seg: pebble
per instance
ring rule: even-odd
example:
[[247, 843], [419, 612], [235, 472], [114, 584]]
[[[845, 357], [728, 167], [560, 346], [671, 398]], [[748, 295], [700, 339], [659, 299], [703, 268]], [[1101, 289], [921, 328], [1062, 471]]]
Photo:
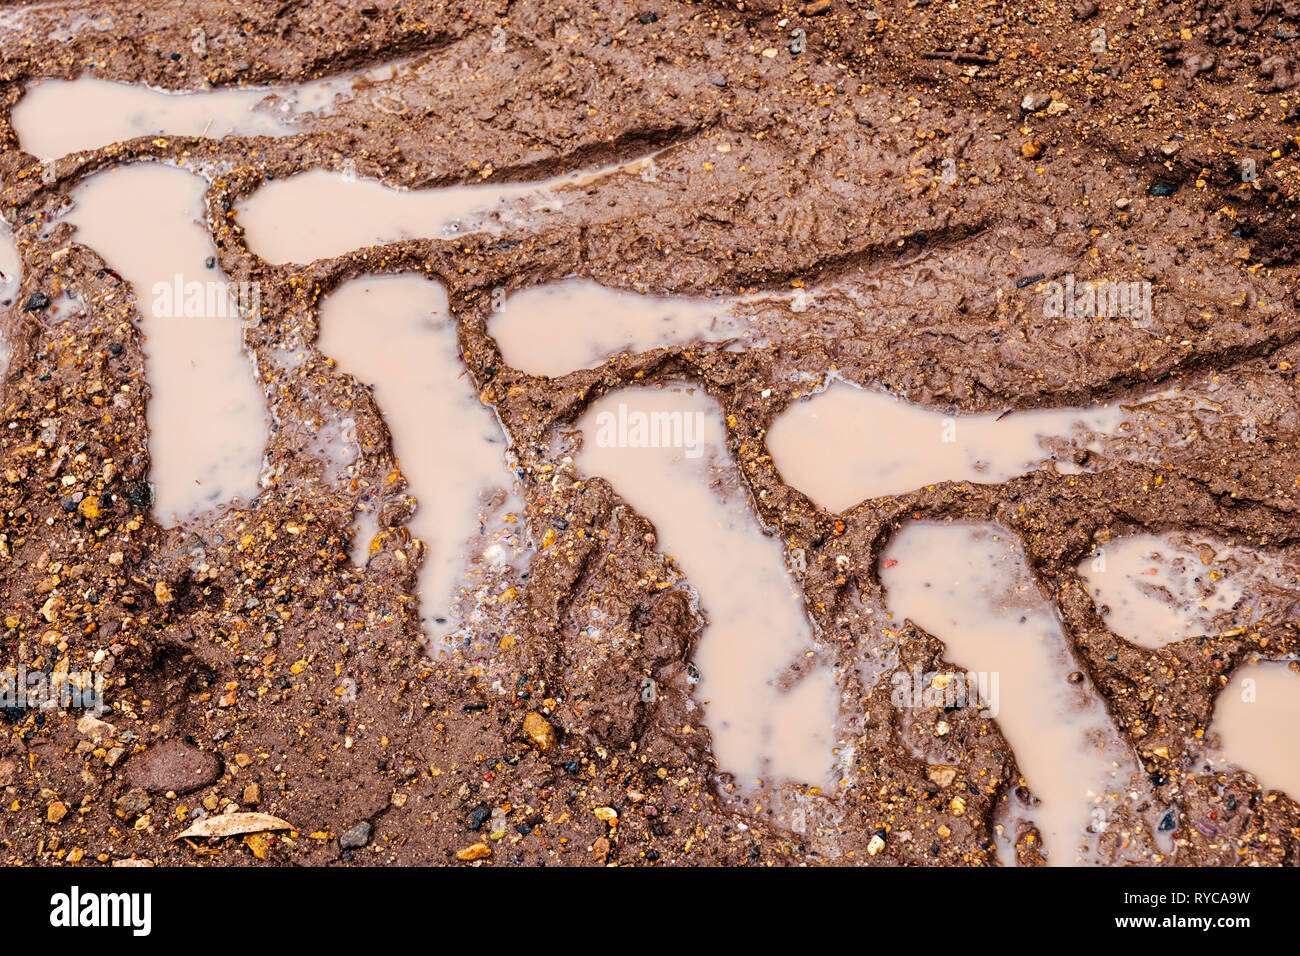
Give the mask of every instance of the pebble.
[[97, 744], [102, 743], [112, 738], [117, 731], [113, 725], [90, 714], [85, 714], [78, 721], [76, 726], [78, 733]]
[[364, 847], [370, 843], [372, 828], [369, 822], [363, 821], [350, 828], [340, 835], [339, 844], [342, 849], [356, 849]]
[[492, 856], [492, 849], [487, 843], [476, 843], [457, 852], [456, 859], [463, 861], [473, 861], [486, 858]]
[[152, 792], [166, 792], [187, 793], [213, 783], [221, 773], [221, 762], [215, 755], [202, 751], [179, 740], [168, 740], [151, 747], [128, 763], [127, 780], [131, 785]]
[[557, 740], [555, 730], [549, 722], [536, 711], [527, 713], [523, 723], [523, 729], [531, 744], [540, 752], [545, 753], [554, 749]]
[[57, 824], [67, 815], [68, 810], [65, 804], [61, 801], [56, 800], [50, 803], [47, 808], [47, 821], [51, 824]]
[[115, 806], [120, 813], [129, 819], [148, 809], [151, 805], [152, 799], [148, 793], [138, 786], [129, 790], [115, 801]]
[[604, 837], [599, 837], [594, 842], [592, 847], [593, 859], [597, 864], [604, 864], [608, 859], [611, 848], [610, 841]]
[[261, 861], [266, 861], [270, 848], [270, 844], [265, 835], [258, 833], [244, 835], [242, 842], [249, 847], [255, 858]]
[[1036, 140], [1032, 140], [1024, 143], [1021, 147], [1021, 155], [1027, 159], [1036, 159], [1041, 156], [1044, 151], [1044, 147], [1041, 141]]
[[957, 772], [956, 768], [945, 766], [934, 766], [929, 769], [928, 773], [929, 779], [943, 787], [949, 786], [955, 779]]
[[37, 292], [30, 295], [23, 305], [23, 312], [33, 312], [42, 310], [48, 307], [50, 300], [48, 295], [43, 292]]

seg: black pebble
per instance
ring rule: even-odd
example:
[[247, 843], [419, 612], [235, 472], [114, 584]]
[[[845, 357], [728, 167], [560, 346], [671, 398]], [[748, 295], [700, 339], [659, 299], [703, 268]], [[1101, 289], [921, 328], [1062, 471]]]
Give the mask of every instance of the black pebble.
[[48, 307], [50, 300], [49, 296], [43, 292], [35, 292], [26, 301], [23, 306], [23, 312], [33, 312], [42, 310]]
[[149, 487], [144, 484], [132, 484], [126, 490], [126, 495], [133, 505], [142, 508], [147, 508], [152, 502], [152, 493]]

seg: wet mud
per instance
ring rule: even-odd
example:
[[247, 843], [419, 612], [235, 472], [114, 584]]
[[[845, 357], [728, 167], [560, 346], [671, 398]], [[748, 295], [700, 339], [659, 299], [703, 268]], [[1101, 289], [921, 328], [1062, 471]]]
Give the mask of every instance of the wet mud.
[[[21, 286], [2, 310], [8, 358], [0, 433], [0, 665], [42, 675], [101, 674], [106, 711], [6, 707], [0, 715], [0, 854], [6, 863], [633, 865], [1032, 865], [1044, 862], [1041, 833], [1020, 824], [1008, 853], [998, 829], [1038, 799], [1007, 735], [973, 705], [902, 710], [891, 701], [891, 672], [953, 669], [940, 633], [888, 619], [880, 557], [909, 521], [996, 524], [1008, 532], [1142, 782], [1132, 821], [1155, 820], [1159, 837], [1126, 844], [1118, 826], [1093, 841], [1100, 863], [1241, 865], [1300, 863], [1300, 804], [1206, 744], [1218, 699], [1243, 664], [1293, 661], [1300, 648], [1290, 601], [1274, 600], [1244, 625], [1144, 647], [1113, 632], [1078, 566], [1122, 535], [1184, 533], [1262, 552], [1294, 573], [1300, 554], [1295, 231], [1297, 66], [1283, 36], [1299, 28], [1287, 5], [1180, 3], [1121, 12], [1080, 5], [616, 3], [185, 3], [10, 4], [0, 15], [0, 206], [21, 258]], [[831, 780], [744, 782], [717, 761], [693, 662], [710, 614], [642, 515], [563, 438], [599, 400], [629, 387], [685, 383], [718, 405], [730, 468], [757, 524], [783, 545], [810, 624], [810, 670], [833, 676], [838, 702]], [[259, 284], [261, 320], [242, 331], [270, 422], [257, 497], [173, 525], [153, 513], [144, 300], [64, 218], [72, 192], [97, 171], [148, 161], [181, 167], [204, 179], [204, 219], [224, 278]], [[454, 646], [430, 648], [416, 595], [430, 544], [409, 529], [417, 508], [376, 390], [319, 346], [322, 307], [353, 278], [406, 274], [443, 285], [465, 375], [502, 427], [522, 509], [504, 561], [492, 525], [465, 552]], [[1129, 424], [1084, 447], [1047, 448], [1043, 466], [995, 483], [951, 479], [829, 510], [784, 480], [765, 438], [774, 421], [832, 383], [853, 383], [950, 416], [1127, 403]], [[375, 69], [285, 135], [146, 135], [53, 157], [29, 154], [10, 118], [32, 79], [90, 76], [175, 91], [306, 83]], [[448, 237], [441, 230], [310, 262], [266, 262], [251, 250], [237, 211], [259, 189], [315, 169], [414, 190], [583, 176], [554, 186], [559, 205], [507, 199]], [[571, 278], [631, 293], [744, 302], [745, 336], [629, 352], [552, 377], [512, 368], [490, 334], [496, 303]], [[284, 819], [292, 830], [213, 842], [174, 839], [196, 816], [255, 809]], [[1151, 310], [1111, 313], [1060, 295], [1091, 284], [1148, 283]]]

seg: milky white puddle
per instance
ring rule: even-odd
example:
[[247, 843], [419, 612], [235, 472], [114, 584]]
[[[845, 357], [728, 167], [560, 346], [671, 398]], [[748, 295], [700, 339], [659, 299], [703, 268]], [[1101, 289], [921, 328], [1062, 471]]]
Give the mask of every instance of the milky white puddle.
[[[507, 439], [491, 411], [480, 402], [473, 381], [465, 372], [458, 353], [455, 323], [450, 316], [446, 294], [441, 284], [416, 276], [366, 277], [348, 281], [328, 296], [321, 307], [318, 349], [363, 383], [370, 386], [392, 437], [394, 453], [419, 508], [405, 525], [428, 549], [419, 574], [421, 616], [428, 636], [443, 640], [455, 627], [450, 611], [455, 588], [464, 576], [466, 544], [472, 541], [490, 563], [505, 550], [485, 531], [488, 518], [508, 503], [518, 509], [518, 501], [506, 497], [515, 480], [507, 465]], [[363, 564], [377, 528], [372, 505], [366, 505], [358, 517], [355, 556]]]
[[1300, 602], [1300, 578], [1275, 555], [1244, 548], [1218, 538], [1179, 532], [1166, 534], [1133, 534], [1116, 538], [1098, 547], [1078, 568], [1109, 628], [1122, 637], [1143, 647], [1158, 648], [1189, 637], [1218, 633], [1252, 625], [1271, 611], [1284, 611]]
[[243, 342], [244, 316], [259, 306], [255, 288], [231, 283], [215, 265], [216, 250], [204, 225], [203, 180], [183, 170], [155, 164], [143, 164], [97, 173], [72, 193], [74, 205], [65, 218], [77, 228], [75, 241], [92, 248], [131, 285], [140, 317], [150, 395], [147, 407], [154, 513], [164, 525], [187, 519], [236, 499], [256, 496], [268, 424], [265, 402]]
[[1284, 661], [1253, 661], [1240, 666], [1217, 699], [1208, 739], [1217, 743], [1211, 762], [1224, 767], [1236, 767], [1250, 772], [1264, 789], [1280, 789], [1294, 800], [1300, 800], [1300, 693], [1300, 673]]
[[499, 345], [506, 363], [531, 375], [559, 376], [577, 369], [592, 367], [621, 352], [639, 353], [662, 347], [679, 346], [704, 340], [719, 341], [745, 336], [748, 324], [725, 301], [646, 295], [610, 289], [589, 281], [569, 280], [530, 288], [509, 296], [489, 320], [489, 332]]
[[787, 570], [781, 543], [761, 530], [727, 450], [717, 403], [691, 388], [634, 388], [615, 392], [594, 403], [577, 423], [584, 441], [575, 462], [582, 473], [607, 478], [621, 498], [654, 523], [660, 550], [674, 558], [697, 595], [708, 623], [692, 659], [700, 675], [696, 698], [705, 701], [705, 719], [720, 768], [745, 785], [783, 781], [829, 787], [839, 700], [838, 688], [827, 667], [813, 667], [796, 680], [792, 668], [805, 664], [814, 644], [797, 586]]
[[393, 64], [283, 87], [220, 88], [178, 93], [139, 84], [120, 83], [88, 76], [69, 81], [53, 79], [34, 80], [12, 112], [12, 123], [24, 151], [49, 159], [147, 135], [224, 137], [229, 135], [282, 137], [303, 131], [306, 120], [330, 114], [339, 104], [393, 75]]
[[[21, 258], [14, 238], [7, 221], [0, 217], [0, 313], [4, 313], [16, 304], [21, 282], [22, 268]], [[0, 328], [0, 379], [7, 373], [10, 356], [10, 350], [7, 337]]]
[[15, 303], [21, 281], [22, 265], [15, 238], [7, 221], [0, 217], [0, 309], [7, 309]]
[[[834, 381], [827, 389], [789, 407], [770, 427], [766, 443], [784, 480], [829, 510], [840, 512], [866, 499], [899, 494], [944, 481], [969, 481], [988, 484], [1002, 483], [1054, 459], [1054, 453], [1043, 441], [1050, 438], [1059, 446], [1090, 447], [1098, 437], [1113, 431], [1125, 418], [1120, 404], [1084, 409], [1037, 410], [998, 414], [950, 415], [906, 403], [889, 394]], [[1077, 467], [1068, 462], [1059, 463], [1063, 470]]]
[[1110, 824], [1112, 811], [1121, 801], [1138, 799], [1141, 773], [1134, 757], [1115, 731], [1104, 706], [1086, 677], [1072, 684], [1069, 675], [1079, 671], [1054, 607], [1037, 589], [1016, 536], [993, 524], [910, 522], [896, 533], [881, 556], [880, 573], [890, 614], [899, 627], [907, 617], [945, 644], [944, 658], [962, 673], [980, 674], [997, 719], [1012, 748], [1029, 788], [1040, 802], [1021, 815], [1038, 826], [1050, 865], [1108, 862], [1096, 858], [1098, 832]]
[[350, 173], [315, 169], [266, 184], [235, 206], [250, 249], [270, 264], [305, 263], [368, 247], [409, 239], [441, 239], [466, 231], [502, 232], [502, 222], [484, 212], [509, 208], [520, 216], [558, 210], [563, 206], [562, 186], [580, 186], [584, 181], [637, 165], [633, 163], [530, 183], [492, 183], [414, 190], [394, 187]]

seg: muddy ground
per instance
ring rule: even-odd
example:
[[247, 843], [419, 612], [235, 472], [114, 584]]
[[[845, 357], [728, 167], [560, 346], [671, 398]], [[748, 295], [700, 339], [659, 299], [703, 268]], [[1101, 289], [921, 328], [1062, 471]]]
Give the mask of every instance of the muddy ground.
[[[1107, 630], [1073, 567], [1097, 542], [1127, 530], [1193, 529], [1288, 553], [1300, 539], [1295, 215], [1300, 6], [1287, 2], [1112, 4], [882, 2], [746, 3], [339, 3], [116, 0], [110, 20], [51, 39], [43, 9], [0, 52], [0, 202], [25, 260], [22, 291], [3, 321], [13, 352], [4, 386], [0, 510], [4, 666], [107, 673], [105, 728], [69, 712], [6, 711], [0, 729], [0, 859], [19, 864], [444, 864], [784, 865], [806, 863], [995, 865], [993, 819], [1005, 801], [1027, 799], [1011, 747], [970, 708], [901, 714], [861, 662], [892, 642], [905, 663], [935, 670], [943, 644], [912, 626], [885, 634], [876, 557], [890, 532], [909, 517], [996, 519], [1019, 534], [1044, 591], [1056, 599], [1082, 662], [1151, 781], [1150, 801], [1103, 840], [1116, 863], [1148, 844], [1151, 819], [1172, 825], [1173, 853], [1137, 855], [1159, 865], [1300, 862], [1300, 806], [1243, 774], [1207, 773], [1202, 742], [1216, 695], [1241, 659], [1295, 654], [1300, 645], [1291, 619], [1147, 651]], [[698, 382], [725, 407], [729, 446], [763, 522], [809, 558], [803, 584], [825, 661], [837, 663], [849, 692], [839, 745], [846, 765], [835, 795], [786, 789], [744, 795], [712, 765], [708, 733], [689, 709], [688, 659], [703, 624], [645, 520], [554, 456], [552, 435], [612, 387], [679, 380]], [[98, 168], [152, 158], [209, 170], [208, 220], [227, 276], [262, 282], [264, 322], [250, 334], [273, 419], [266, 489], [254, 503], [184, 531], [159, 528], [149, 513], [145, 367], [130, 298], [97, 254], [51, 220], [71, 187]], [[374, 400], [312, 347], [319, 299], [357, 273], [419, 271], [447, 284], [468, 371], [511, 435], [534, 553], [525, 576], [483, 600], [488, 619], [467, 649], [444, 661], [423, 654], [412, 596], [420, 549], [401, 526], [411, 505]], [[831, 515], [782, 482], [763, 444], [772, 418], [829, 371], [937, 407], [976, 411], [1072, 404], [1213, 382], [1227, 415], [1258, 420], [1257, 438], [1226, 427], [1131, 460], [1103, 456], [1075, 477], [1043, 470], [995, 487], [950, 483]], [[535, 230], [403, 243], [304, 266], [268, 266], [247, 251], [232, 205], [269, 178], [355, 159], [359, 173], [410, 187], [538, 178], [659, 150], [654, 178], [624, 172], [581, 187]], [[29, 77], [95, 75], [176, 89], [299, 81], [408, 56], [428, 64], [391, 111], [363, 99], [285, 139], [147, 137], [66, 158], [49, 184], [6, 122]], [[660, 349], [550, 381], [508, 368], [485, 329], [491, 294], [571, 275], [656, 293], [770, 293], [760, 318], [769, 347]], [[1041, 283], [1068, 272], [1082, 278], [1145, 278], [1154, 284], [1154, 324], [1042, 315]], [[214, 843], [174, 839], [196, 816], [233, 805], [282, 817], [293, 830]], [[356, 416], [367, 453], [355, 480], [341, 481], [315, 447], [344, 408]], [[378, 488], [383, 544], [363, 570], [348, 559], [352, 511]], [[576, 638], [591, 606], [607, 612], [638, 649], [621, 655]], [[812, 311], [789, 307], [799, 284], [824, 290]], [[71, 289], [90, 303], [82, 315], [49, 308]], [[1020, 861], [1037, 862], [1033, 833], [1020, 832]], [[274, 360], [286, 348], [307, 353], [298, 367]], [[661, 693], [641, 700], [647, 675]]]

